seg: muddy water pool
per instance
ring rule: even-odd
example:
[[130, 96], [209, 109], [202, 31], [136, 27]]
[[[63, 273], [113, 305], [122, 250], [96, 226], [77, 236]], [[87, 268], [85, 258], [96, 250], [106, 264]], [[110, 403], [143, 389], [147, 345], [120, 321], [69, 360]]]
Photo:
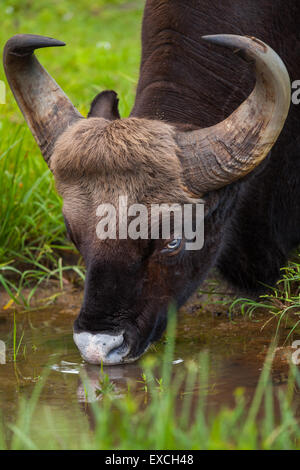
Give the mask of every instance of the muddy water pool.
[[[82, 359], [73, 341], [72, 334], [72, 325], [81, 303], [82, 292], [71, 290], [62, 294], [50, 305], [25, 311], [21, 308], [7, 307], [7, 299], [2, 292], [0, 307], [0, 340], [5, 343], [6, 351], [5, 364], [0, 364], [0, 406], [4, 420], [13, 421], [17, 412], [18, 401], [20, 397], [28, 398], [45, 370], [48, 372], [47, 382], [42, 391], [39, 404], [65, 413], [74, 423], [74, 433], [80, 426], [77, 413], [73, 413], [72, 404], [98, 400], [101, 407], [101, 397], [98, 393], [100, 367], [86, 364]], [[190, 360], [198, 361], [200, 352], [207, 351], [210, 359], [210, 369], [208, 395], [209, 405], [218, 407], [234, 403], [233, 393], [238, 386], [244, 388], [246, 397], [251, 398], [257, 385], [266, 355], [277, 326], [276, 320], [270, 320], [270, 314], [258, 313], [251, 319], [238, 315], [230, 320], [226, 306], [215, 303], [196, 295], [180, 312], [178, 319], [175, 353], [170, 367], [177, 371], [185, 367]], [[138, 395], [144, 393], [142, 376], [143, 372], [142, 360], [134, 364], [106, 367], [103, 370], [109, 377], [121, 400], [129, 386]], [[287, 327], [283, 324], [279, 331], [277, 352], [272, 371], [272, 380], [275, 390], [286, 387], [288, 376], [288, 365], [290, 354], [290, 348], [282, 345], [288, 333]], [[158, 359], [163, 356], [165, 342], [163, 338], [147, 355], [155, 355]], [[82, 382], [83, 375], [89, 379], [89, 393], [87, 394]], [[191, 392], [197, 395], [197, 388]], [[294, 340], [291, 336], [288, 345]]]

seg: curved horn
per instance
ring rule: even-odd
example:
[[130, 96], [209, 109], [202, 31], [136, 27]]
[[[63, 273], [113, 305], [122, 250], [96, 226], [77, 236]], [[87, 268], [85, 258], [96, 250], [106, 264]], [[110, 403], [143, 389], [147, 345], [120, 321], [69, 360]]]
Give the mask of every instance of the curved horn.
[[289, 76], [285, 66], [279, 56], [263, 42], [254, 38], [231, 35], [216, 35], [212, 36], [204, 36], [203, 39], [214, 44], [236, 49], [247, 59], [254, 59], [256, 71], [256, 85], [250, 96], [227, 119], [212, 127], [177, 134], [176, 138], [183, 155], [182, 163], [186, 180], [193, 192], [203, 193], [220, 188], [244, 176], [253, 170], [267, 155], [276, 141], [282, 129], [288, 113], [291, 100], [291, 86]]
[[82, 117], [61, 89], [41, 65], [33, 53], [35, 49], [56, 46], [65, 46], [63, 42], [51, 38], [34, 35], [17, 35], [9, 39], [5, 46], [3, 58], [5, 72], [10, 86], [17, 102], [36, 140], [47, 163], [48, 163], [51, 156], [54, 144], [57, 139], [65, 129], [69, 125]]

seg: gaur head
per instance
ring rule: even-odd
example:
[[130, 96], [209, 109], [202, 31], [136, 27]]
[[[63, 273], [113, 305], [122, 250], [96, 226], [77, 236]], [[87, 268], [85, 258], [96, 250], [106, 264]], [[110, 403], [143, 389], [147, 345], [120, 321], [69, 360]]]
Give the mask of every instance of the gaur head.
[[[107, 91], [97, 96], [86, 119], [82, 117], [59, 87], [43, 68], [34, 55], [34, 49], [65, 44], [50, 38], [31, 35], [16, 35], [7, 42], [4, 52], [4, 65], [9, 84], [46, 161], [54, 175], [57, 188], [63, 199], [63, 211], [68, 235], [84, 258], [87, 270], [83, 305], [74, 325], [74, 339], [84, 359], [92, 363], [116, 364], [134, 361], [144, 353], [150, 344], [160, 338], [165, 328], [168, 309], [171, 303], [181, 306], [203, 279], [217, 256], [222, 224], [213, 203], [216, 192], [248, 174], [265, 158], [274, 144], [284, 124], [290, 104], [290, 82], [285, 66], [275, 52], [265, 44], [253, 38], [228, 35], [208, 36], [205, 40], [235, 49], [256, 64], [256, 85], [248, 99], [228, 118], [216, 125], [205, 129], [194, 129], [165, 122], [133, 117], [121, 119], [118, 112], [118, 101], [115, 92]], [[163, 204], [192, 207], [192, 220], [194, 228], [198, 224], [195, 216], [199, 203], [210, 201], [205, 208], [205, 242], [201, 250], [187, 250], [187, 243], [191, 241], [171, 230], [169, 235], [156, 237], [151, 237], [151, 222], [148, 226], [148, 236], [137, 238], [123, 237], [112, 221], [116, 238], [100, 238], [98, 232], [99, 222], [105, 214], [97, 209], [104, 204], [113, 205], [116, 222], [121, 220], [119, 200], [141, 205], [148, 210], [143, 220], [149, 220], [150, 207]]]

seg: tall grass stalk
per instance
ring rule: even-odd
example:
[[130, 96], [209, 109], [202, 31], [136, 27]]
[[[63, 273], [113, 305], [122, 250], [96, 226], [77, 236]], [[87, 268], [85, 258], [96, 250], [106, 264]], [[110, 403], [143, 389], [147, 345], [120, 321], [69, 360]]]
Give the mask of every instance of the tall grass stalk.
[[[49, 368], [38, 382], [29, 400], [20, 399], [17, 417], [14, 422], [4, 423], [0, 429], [0, 446], [9, 449], [148, 449], [280, 449], [298, 449], [300, 445], [300, 432], [297, 395], [300, 385], [299, 372], [296, 367], [291, 367], [289, 379], [286, 390], [275, 391], [270, 377], [274, 345], [270, 349], [255, 392], [249, 404], [246, 400], [242, 389], [235, 390], [235, 406], [212, 407], [210, 403], [209, 386], [209, 355], [203, 352], [198, 359], [180, 369], [174, 369], [170, 377], [170, 372], [173, 356], [170, 352], [174, 344], [174, 323], [171, 318], [163, 362], [160, 368], [155, 359], [150, 357], [143, 364], [148, 387], [143, 393], [136, 394], [131, 389], [118, 391], [112, 383], [110, 387], [105, 379], [106, 391], [102, 390], [91, 403], [87, 402], [83, 408], [71, 403], [68, 412], [42, 405], [39, 402], [43, 389], [47, 389], [47, 376]], [[89, 392], [91, 385], [85, 382], [86, 400], [91, 396]], [[104, 381], [105, 369], [99, 369], [99, 375]], [[165, 387], [156, 387], [157, 376]], [[147, 394], [146, 406], [142, 394]], [[90, 427], [89, 422], [93, 422], [93, 428]], [[83, 381], [89, 381], [86, 376]]]

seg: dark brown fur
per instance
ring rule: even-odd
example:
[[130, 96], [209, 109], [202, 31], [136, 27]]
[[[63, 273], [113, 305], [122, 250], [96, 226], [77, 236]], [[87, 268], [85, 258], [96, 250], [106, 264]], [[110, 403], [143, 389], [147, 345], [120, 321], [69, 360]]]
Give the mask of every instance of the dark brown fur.
[[[205, 278], [211, 267], [218, 266], [226, 278], [240, 291], [253, 295], [264, 291], [266, 284], [273, 285], [279, 277], [280, 269], [290, 252], [300, 241], [300, 142], [299, 138], [300, 106], [292, 106], [285, 128], [268, 158], [250, 175], [236, 183], [206, 194], [205, 245], [199, 252], [188, 252], [182, 247], [175, 256], [165, 250], [165, 240], [108, 240], [104, 242], [95, 239], [95, 219], [89, 216], [104, 196], [114, 197], [124, 190], [136, 201], [182, 202], [187, 196], [178, 161], [179, 154], [173, 139], [174, 129], [205, 127], [218, 123], [234, 111], [250, 93], [254, 84], [252, 66], [230, 52], [201, 43], [201, 35], [224, 33], [254, 36], [270, 45], [283, 58], [292, 80], [300, 80], [300, 3], [292, 0], [147, 0], [142, 33], [143, 51], [135, 104], [130, 119], [109, 122], [99, 119], [83, 121], [68, 129], [57, 144], [51, 165], [60, 190], [64, 197], [64, 209], [69, 233], [84, 256], [87, 267], [84, 302], [74, 327], [76, 331], [124, 333], [126, 343], [130, 345], [130, 358], [141, 354], [149, 344], [160, 337], [165, 327], [167, 310], [172, 301], [181, 306]], [[107, 110], [107, 102], [102, 102], [108, 115], [114, 119], [116, 102], [113, 98], [111, 111]], [[97, 109], [101, 109], [102, 98], [98, 96]]]

